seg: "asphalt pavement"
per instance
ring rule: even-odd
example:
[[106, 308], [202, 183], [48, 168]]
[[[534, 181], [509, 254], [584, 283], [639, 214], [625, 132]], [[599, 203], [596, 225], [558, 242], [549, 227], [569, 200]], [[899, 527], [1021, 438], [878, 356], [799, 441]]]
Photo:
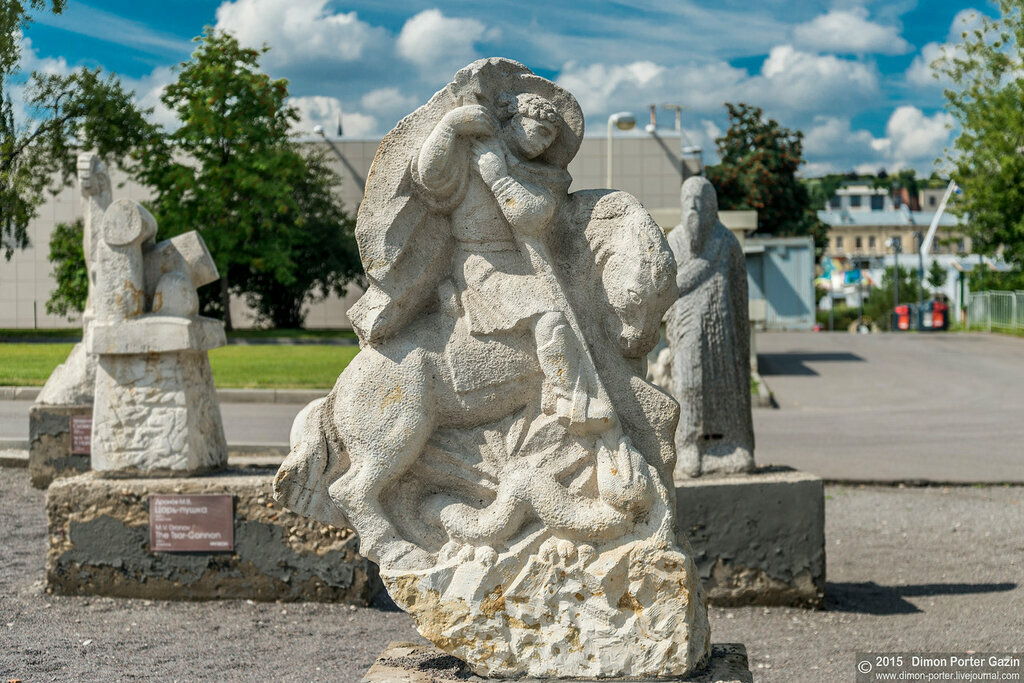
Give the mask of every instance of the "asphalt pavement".
[[[305, 405], [300, 403], [235, 403], [221, 402], [220, 406], [227, 440], [229, 444], [270, 445], [280, 446], [287, 445], [291, 425], [295, 416]], [[28, 441], [28, 411], [32, 405], [31, 401], [0, 400], [0, 445], [5, 441]]]
[[757, 335], [759, 369], [777, 401], [778, 409], [754, 409], [756, 459], [763, 464], [785, 464], [833, 480], [882, 481], [917, 479], [942, 482], [1024, 482], [1024, 338], [984, 334], [937, 333], [917, 334], [769, 333]]

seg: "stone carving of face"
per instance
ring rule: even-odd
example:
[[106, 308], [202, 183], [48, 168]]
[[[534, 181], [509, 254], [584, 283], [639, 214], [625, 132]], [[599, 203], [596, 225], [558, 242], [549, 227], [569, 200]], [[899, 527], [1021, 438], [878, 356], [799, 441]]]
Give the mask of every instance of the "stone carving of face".
[[691, 177], [684, 182], [681, 192], [682, 226], [687, 232], [691, 239], [691, 244], [695, 252], [700, 250], [717, 219], [718, 209], [716, 192], [712, 184], [704, 177]]
[[539, 120], [517, 113], [506, 127], [506, 141], [514, 152], [519, 156], [525, 159], [534, 159], [549, 148], [557, 136], [557, 129], [554, 123], [544, 120]]
[[77, 169], [80, 186], [82, 193], [86, 196], [95, 196], [100, 194], [107, 183], [103, 182], [107, 180], [107, 169], [98, 156], [94, 155], [80, 155], [78, 159]]
[[546, 151], [558, 136], [557, 112], [551, 102], [534, 94], [524, 93], [505, 103], [506, 111], [512, 116], [503, 127], [504, 139], [511, 151], [522, 159], [534, 159]]

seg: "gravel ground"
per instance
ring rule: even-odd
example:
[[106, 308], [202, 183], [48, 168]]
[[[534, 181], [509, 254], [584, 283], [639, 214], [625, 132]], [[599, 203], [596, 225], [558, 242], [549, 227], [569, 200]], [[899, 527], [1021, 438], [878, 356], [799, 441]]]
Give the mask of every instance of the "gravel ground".
[[[812, 611], [783, 608], [711, 609], [715, 642], [744, 642], [757, 681], [853, 681], [855, 652], [859, 651], [1024, 651], [1024, 488], [827, 488], [828, 610]], [[46, 596], [42, 589], [45, 536], [44, 494], [30, 487], [25, 469], [0, 468], [0, 551], [0, 680], [289, 680], [356, 681], [390, 640], [418, 640], [407, 616], [388, 607], [362, 608], [325, 604], [226, 602], [183, 603]]]

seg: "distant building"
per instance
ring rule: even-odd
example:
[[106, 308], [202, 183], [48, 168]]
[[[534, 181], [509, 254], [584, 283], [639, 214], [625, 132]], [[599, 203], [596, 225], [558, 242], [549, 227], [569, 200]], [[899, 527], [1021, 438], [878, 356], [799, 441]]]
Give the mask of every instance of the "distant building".
[[[941, 201], [944, 189], [924, 189], [910, 202], [903, 189], [891, 194], [886, 188], [875, 188], [866, 184], [850, 184], [840, 188], [828, 202], [827, 209], [818, 211], [818, 218], [830, 228], [825, 254], [829, 258], [849, 259], [858, 268], [870, 267], [884, 256], [893, 252], [891, 240], [898, 239], [903, 253], [917, 252], [925, 236]], [[944, 212], [931, 251], [936, 254], [965, 254], [971, 251], [971, 239], [963, 234], [961, 219], [949, 212]], [[925, 210], [914, 210], [922, 206]]]

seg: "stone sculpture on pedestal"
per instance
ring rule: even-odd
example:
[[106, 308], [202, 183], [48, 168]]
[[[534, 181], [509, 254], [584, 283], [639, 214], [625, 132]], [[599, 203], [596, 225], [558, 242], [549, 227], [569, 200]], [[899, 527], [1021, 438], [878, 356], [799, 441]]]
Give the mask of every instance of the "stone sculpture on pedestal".
[[672, 676], [690, 673], [707, 661], [710, 646], [705, 597], [686, 540], [677, 539], [672, 473], [677, 404], [642, 377], [643, 359], [656, 342], [662, 316], [675, 297], [675, 264], [662, 232], [635, 198], [616, 191], [567, 192], [571, 179], [566, 169], [583, 139], [583, 115], [573, 95], [511, 60], [477, 60], [383, 138], [371, 171], [355, 229], [370, 288], [349, 312], [363, 349], [342, 374], [330, 395], [301, 414], [292, 449], [275, 480], [276, 495], [287, 507], [320, 521], [354, 528], [361, 536], [361, 553], [379, 563], [385, 586], [425, 637], [465, 661], [478, 675], [554, 677]]
[[675, 438], [677, 457], [675, 472], [677, 477], [694, 477], [702, 474], [748, 472], [754, 468], [754, 439], [751, 406], [749, 349], [750, 336], [745, 258], [737, 238], [718, 219], [717, 197], [713, 185], [704, 177], [691, 177], [682, 186], [682, 223], [670, 233], [668, 240], [678, 266], [677, 278], [678, 298], [665, 317], [669, 353], [660, 355], [660, 373], [670, 375], [669, 390], [682, 406]]
[[29, 461], [30, 478], [34, 486], [45, 489], [55, 477], [73, 475], [89, 469], [86, 434], [75, 434], [86, 445], [78, 444], [76, 449], [73, 424], [89, 424], [92, 408], [97, 359], [86, 351], [89, 334], [94, 316], [95, 271], [93, 250], [104, 212], [111, 202], [111, 183], [107, 169], [96, 153], [81, 153], [77, 161], [79, 188], [82, 196], [84, 220], [83, 246], [87, 275], [87, 298], [82, 320], [83, 340], [75, 345], [65, 362], [55, 368], [37, 397], [29, 413], [30, 454]]
[[87, 341], [89, 353], [97, 355], [92, 438], [92, 469], [110, 475], [186, 475], [219, 469], [227, 463], [227, 446], [206, 351], [226, 343], [222, 322], [198, 316], [197, 287], [217, 280], [217, 270], [199, 234], [195, 230], [155, 244], [157, 225], [152, 215], [138, 203], [120, 198], [106, 209], [92, 248], [95, 279], [93, 294], [94, 319]]

